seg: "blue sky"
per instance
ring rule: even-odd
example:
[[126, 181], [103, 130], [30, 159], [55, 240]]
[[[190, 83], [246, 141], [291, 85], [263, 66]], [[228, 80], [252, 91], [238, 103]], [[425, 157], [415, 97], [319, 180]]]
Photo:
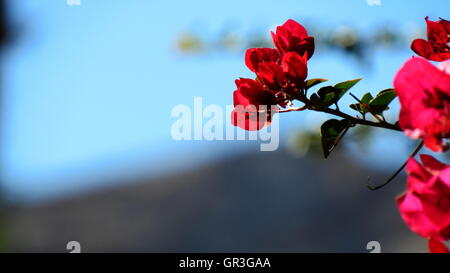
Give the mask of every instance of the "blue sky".
[[[128, 178], [142, 173], [157, 174], [176, 171], [228, 154], [232, 151], [257, 149], [255, 145], [245, 145], [241, 143], [175, 142], [170, 135], [170, 128], [174, 120], [169, 114], [175, 104], [192, 105], [194, 96], [202, 96], [205, 104], [230, 105], [235, 78], [252, 76], [244, 67], [242, 55], [233, 56], [216, 54], [203, 57], [180, 57], [174, 50], [174, 41], [180, 32], [192, 30], [209, 34], [217, 33], [225, 25], [235, 22], [241, 30], [268, 29], [290, 18], [319, 22], [327, 26], [350, 24], [368, 32], [378, 24], [389, 22], [404, 28], [412, 26], [424, 26], [424, 16], [449, 18], [450, 2], [444, 0], [422, 1], [382, 0], [382, 6], [369, 6], [365, 0], [269, 1], [169, 1], [81, 0], [81, 6], [68, 6], [65, 0], [24, 0], [9, 1], [13, 21], [20, 31], [19, 39], [6, 57], [5, 63], [3, 141], [3, 180], [13, 199], [43, 197], [85, 189], [119, 177]], [[360, 92], [380, 90], [390, 86], [395, 72], [412, 53], [406, 48], [401, 52], [376, 53], [374, 70], [359, 84]], [[324, 77], [336, 82], [363, 76], [363, 72], [340, 56], [316, 53], [309, 65], [310, 77]], [[282, 116], [282, 129], [298, 128], [317, 118], [298, 114]], [[387, 147], [393, 143], [381, 142], [380, 146]], [[400, 141], [400, 137], [392, 136], [395, 141]]]

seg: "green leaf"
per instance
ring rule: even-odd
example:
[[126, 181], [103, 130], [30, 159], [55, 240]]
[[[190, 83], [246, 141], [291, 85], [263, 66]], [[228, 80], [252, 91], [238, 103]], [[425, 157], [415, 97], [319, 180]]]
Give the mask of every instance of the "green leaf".
[[364, 94], [361, 100], [361, 102], [365, 104], [369, 104], [370, 102], [373, 98], [373, 97], [369, 91], [367, 94], [366, 92], [365, 96]]
[[374, 114], [380, 114], [384, 111], [389, 109], [388, 105], [395, 99], [397, 95], [394, 89], [390, 88], [392, 89], [386, 89], [379, 92], [376, 97], [370, 100], [369, 105]]
[[319, 98], [318, 94], [315, 93], [310, 96], [310, 101], [315, 105], [320, 103], [320, 96]]
[[368, 92], [363, 96], [361, 100], [362, 104], [360, 104], [360, 108], [361, 108], [363, 114], [364, 114], [370, 111], [367, 108], [368, 105], [370, 108], [370, 102], [373, 98], [373, 97], [370, 92]]
[[322, 124], [321, 129], [321, 137], [323, 154], [326, 159], [332, 151], [336, 146], [339, 139], [343, 137], [346, 132], [347, 132], [350, 125], [348, 121], [344, 119], [342, 120], [330, 119]]
[[350, 107], [351, 108], [359, 112], [364, 115], [365, 114], [370, 111], [363, 105], [369, 105], [370, 108], [370, 102], [373, 98], [373, 97], [370, 92], [369, 92], [364, 95], [363, 96], [360, 100], [362, 103], [363, 104], [359, 103], [351, 104]]
[[334, 87], [330, 86], [325, 86], [327, 87], [323, 87], [318, 90], [317, 93], [321, 99], [321, 104], [325, 106], [327, 106], [331, 105], [336, 102], [337, 96], [337, 91]]
[[334, 87], [330, 86], [320, 88], [317, 92], [317, 93], [312, 94], [310, 98], [311, 102], [315, 105], [326, 107], [327, 107], [333, 104], [336, 100], [337, 96]]
[[360, 78], [358, 79], [352, 80], [339, 83], [333, 86], [326, 86], [319, 89], [316, 94], [313, 94], [310, 99], [314, 104], [327, 107], [338, 102], [341, 97], [351, 88], [362, 79]]
[[337, 93], [337, 97], [336, 102], [350, 89], [359, 82], [362, 78], [358, 78], [358, 79], [351, 80], [339, 83], [333, 86], [333, 87], [340, 91], [335, 92]]
[[317, 92], [317, 93], [311, 95], [311, 101], [316, 105], [327, 107], [335, 103], [339, 100], [340, 90], [332, 86], [327, 86], [320, 88]]
[[351, 80], [342, 82], [335, 85], [334, 87], [342, 90], [344, 94], [346, 92], [359, 82], [362, 78], [358, 78], [358, 79]]
[[349, 107], [359, 112], [364, 115], [370, 111], [366, 106], [369, 107], [373, 114], [377, 115], [381, 115], [384, 111], [389, 109], [388, 105], [394, 100], [397, 95], [394, 89], [390, 88], [391, 89], [387, 89], [380, 91], [374, 99], [370, 93], [366, 93], [361, 99], [361, 103], [351, 104]]
[[306, 81], [306, 89], [308, 89], [314, 86], [327, 81], [329, 80], [325, 79], [316, 78], [314, 79], [310, 79]]

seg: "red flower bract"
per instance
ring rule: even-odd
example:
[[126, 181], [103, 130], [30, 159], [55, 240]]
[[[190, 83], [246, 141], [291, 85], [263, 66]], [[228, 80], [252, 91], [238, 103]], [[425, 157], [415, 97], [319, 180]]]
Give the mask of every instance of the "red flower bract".
[[450, 250], [440, 241], [436, 241], [438, 240], [431, 239], [428, 243], [429, 251], [432, 253], [450, 253]]
[[448, 44], [450, 41], [450, 22], [446, 20], [442, 19], [438, 21], [430, 21], [427, 16], [425, 19], [427, 24], [427, 40], [421, 39], [415, 39], [411, 45], [411, 49], [416, 53], [421, 56], [427, 59], [435, 61], [444, 61], [450, 59], [450, 48]]
[[[439, 242], [445, 241], [450, 238], [450, 166], [440, 162], [428, 155], [420, 155], [423, 165], [412, 158], [408, 161], [407, 168], [408, 177], [407, 192], [397, 199], [397, 204], [403, 219], [410, 228], [421, 236], [427, 239]], [[435, 242], [430, 242], [430, 250], [437, 250], [440, 246]]]
[[304, 88], [305, 80], [307, 76], [307, 62], [306, 58], [302, 57], [295, 52], [287, 52], [283, 57], [282, 62], [282, 66], [283, 70], [286, 74], [287, 88], [288, 90], [293, 89], [295, 90], [289, 91], [287, 93], [295, 93], [299, 91], [299, 89]]
[[400, 100], [401, 108], [399, 120], [399, 124], [406, 134], [412, 138], [423, 138], [426, 146], [432, 150], [439, 152], [444, 151], [447, 147], [443, 139], [450, 137], [450, 75], [436, 67], [429, 62], [421, 58], [412, 58], [404, 64], [397, 74], [394, 81], [394, 86]]
[[263, 86], [259, 82], [252, 79], [241, 78], [235, 81], [237, 89], [234, 93], [234, 106], [241, 105], [245, 107], [251, 105], [259, 106], [262, 105], [270, 105], [277, 104], [276, 101], [275, 93], [265, 90]]
[[281, 26], [277, 27], [276, 33], [271, 32], [274, 44], [278, 50], [282, 53], [284, 53], [292, 51], [296, 52], [301, 56], [307, 55], [307, 59], [311, 58], [314, 52], [314, 38], [308, 35], [307, 31], [302, 25], [298, 23], [293, 20], [289, 19]]
[[241, 78], [236, 80], [237, 90], [234, 92], [233, 97], [235, 109], [233, 110], [231, 118], [232, 124], [246, 130], [254, 131], [270, 125], [272, 115], [276, 112], [277, 108], [271, 107], [277, 104], [277, 98], [275, 93], [267, 90], [258, 82], [251, 79]]
[[[410, 159], [407, 166], [408, 177], [407, 192], [403, 199], [399, 198], [399, 206], [405, 220], [410, 222], [410, 227], [424, 237], [439, 240], [448, 240], [450, 237], [450, 166], [442, 163], [438, 161], [430, 155], [421, 155], [420, 158], [423, 164], [422, 165], [414, 159]], [[415, 226], [413, 221], [420, 218], [424, 219]], [[420, 216], [417, 218], [411, 218], [407, 216]], [[407, 202], [408, 200], [414, 202]]]
[[245, 62], [247, 66], [251, 71], [256, 72], [257, 72], [259, 64], [263, 62], [278, 62], [279, 58], [279, 54], [277, 50], [276, 49], [266, 48], [251, 48], [246, 51], [245, 58]]
[[281, 89], [284, 85], [285, 79], [285, 74], [282, 68], [277, 64], [273, 62], [263, 62], [265, 63], [260, 63], [258, 66], [258, 70], [257, 74], [258, 78], [264, 85], [267, 89], [272, 90], [276, 92]]

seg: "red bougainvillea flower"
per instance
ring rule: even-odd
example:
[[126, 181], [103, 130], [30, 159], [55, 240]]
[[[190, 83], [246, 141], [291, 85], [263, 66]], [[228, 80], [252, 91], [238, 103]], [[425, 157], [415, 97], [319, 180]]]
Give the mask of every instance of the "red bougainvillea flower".
[[233, 97], [235, 109], [232, 111], [231, 118], [232, 124], [246, 130], [254, 131], [255, 130], [259, 130], [270, 125], [272, 116], [279, 109], [271, 106], [277, 105], [281, 100], [277, 98], [277, 94], [266, 89], [264, 87], [260, 82], [251, 79], [241, 78], [235, 81], [237, 88], [234, 92]]
[[400, 127], [404, 130], [405, 134], [412, 138], [423, 138], [426, 146], [432, 150], [438, 152], [442, 152], [448, 148], [443, 139], [450, 137], [450, 75], [446, 72], [448, 68], [448, 63], [436, 67], [424, 59], [415, 57], [407, 61], [397, 74], [394, 81], [394, 86], [399, 98], [401, 106], [399, 121]]
[[301, 56], [307, 55], [307, 59], [311, 58], [314, 52], [314, 38], [308, 35], [307, 31], [302, 25], [298, 23], [293, 20], [289, 19], [283, 25], [276, 28], [276, 33], [271, 32], [272, 37], [275, 45], [278, 50], [283, 54], [292, 51], [297, 52]]
[[450, 59], [450, 48], [448, 44], [450, 41], [450, 21], [442, 19], [438, 21], [430, 21], [427, 16], [425, 19], [427, 24], [427, 36], [428, 41], [421, 39], [415, 39], [411, 45], [411, 49], [416, 53], [421, 56], [427, 59], [435, 61], [444, 61]]
[[436, 252], [445, 250], [447, 248], [441, 242], [448, 240], [450, 237], [450, 165], [443, 164], [432, 157], [428, 155], [420, 155], [423, 165], [412, 158], [408, 161], [407, 166], [408, 179], [407, 184], [407, 191], [397, 199], [397, 204], [403, 219], [410, 228], [421, 236], [427, 239], [432, 240], [429, 244], [431, 251]]
[[309, 37], [304, 27], [292, 20], [288, 20], [285, 24], [277, 28], [277, 33], [272, 35], [277, 49], [267, 48], [252, 48], [247, 50], [245, 56], [245, 62], [247, 67], [257, 75], [256, 80], [246, 79], [242, 78], [236, 81], [237, 89], [234, 93], [234, 104], [235, 108], [232, 113], [232, 124], [246, 130], [258, 130], [271, 124], [272, 115], [279, 111], [278, 105], [286, 108], [287, 102], [296, 96], [301, 94], [305, 87], [305, 82], [307, 75], [307, 61], [312, 55], [314, 51], [314, 41], [313, 37]]
[[296, 96], [305, 86], [305, 82], [307, 75], [307, 62], [306, 57], [302, 57], [295, 52], [289, 52], [284, 54], [280, 65], [274, 62], [263, 62], [258, 65], [257, 74], [259, 80], [263, 83], [265, 87], [276, 92], [280, 90], [286, 94]]

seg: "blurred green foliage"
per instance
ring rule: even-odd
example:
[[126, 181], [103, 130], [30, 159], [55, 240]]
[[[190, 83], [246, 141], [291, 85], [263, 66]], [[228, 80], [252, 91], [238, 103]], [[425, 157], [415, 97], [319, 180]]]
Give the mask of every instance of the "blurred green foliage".
[[[308, 130], [299, 130], [292, 133], [288, 144], [290, 152], [298, 156], [317, 156], [323, 158], [323, 152], [321, 130], [319, 129], [310, 129]], [[348, 132], [346, 132], [345, 136], [333, 150], [333, 153], [345, 152], [349, 147], [349, 143], [356, 145], [360, 151], [367, 151], [371, 142], [371, 135], [373, 128], [368, 126], [357, 125], [357, 126], [349, 128]]]
[[[315, 37], [316, 47], [326, 51], [334, 51], [341, 52], [350, 56], [362, 65], [370, 65], [373, 54], [371, 54], [374, 48], [398, 50], [408, 47], [413, 37], [418, 37], [424, 35], [423, 30], [418, 30], [414, 33], [406, 32], [396, 27], [389, 25], [382, 25], [372, 28], [373, 30], [368, 33], [355, 27], [343, 25], [336, 27], [329, 28], [306, 23], [305, 26], [308, 30], [309, 34]], [[185, 55], [198, 54], [206, 54], [212, 52], [242, 52], [248, 48], [261, 47], [274, 47], [268, 32], [258, 33], [253, 32], [247, 35], [241, 35], [229, 29], [218, 33], [211, 41], [211, 37], [207, 38], [193, 32], [186, 32], [179, 34], [175, 41], [175, 47], [178, 52]]]

